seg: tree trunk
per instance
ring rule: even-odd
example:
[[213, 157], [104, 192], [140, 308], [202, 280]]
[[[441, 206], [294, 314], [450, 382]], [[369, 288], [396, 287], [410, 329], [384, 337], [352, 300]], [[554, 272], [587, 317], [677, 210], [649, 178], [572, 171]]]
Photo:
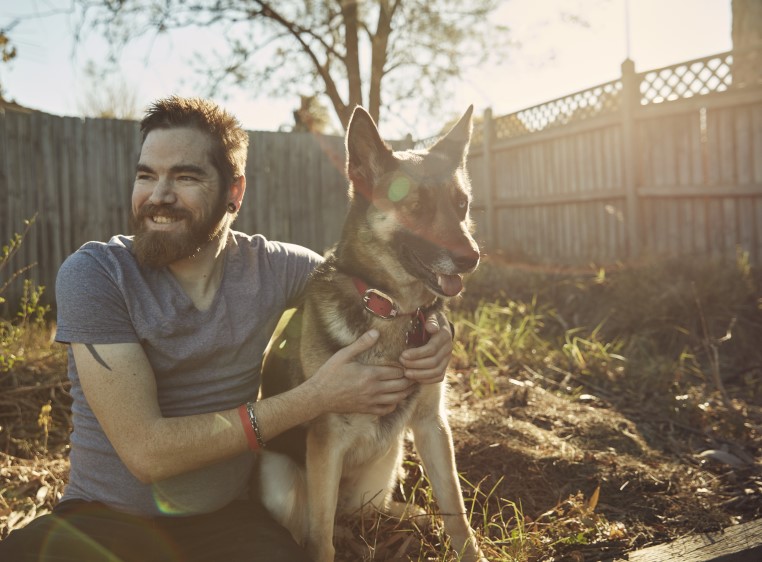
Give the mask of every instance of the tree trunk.
[[379, 2], [379, 13], [376, 32], [371, 41], [372, 49], [372, 56], [371, 73], [369, 87], [369, 104], [368, 111], [377, 124], [380, 118], [381, 98], [381, 89], [382, 81], [385, 71], [389, 38], [392, 30], [391, 23], [395, 10], [398, 4], [394, 1], [393, 6], [389, 6], [388, 0], [383, 0]]
[[344, 108], [337, 111], [339, 117], [346, 130], [354, 106], [363, 104], [362, 93], [362, 80], [360, 70], [358, 32], [358, 13], [357, 0], [340, 0], [342, 16], [345, 30], [346, 57], [345, 61], [348, 83], [348, 96], [347, 103]]
[[733, 87], [740, 87], [762, 83], [762, 0], [732, 0], [731, 4], [732, 10], [732, 28], [731, 35], [734, 53], [733, 60]]

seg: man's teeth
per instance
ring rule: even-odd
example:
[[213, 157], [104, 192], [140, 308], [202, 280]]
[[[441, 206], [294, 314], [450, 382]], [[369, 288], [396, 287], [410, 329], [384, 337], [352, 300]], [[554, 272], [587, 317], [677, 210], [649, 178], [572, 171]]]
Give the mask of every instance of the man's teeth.
[[180, 219], [178, 219], [164, 216], [156, 216], [152, 217], [153, 222], [160, 224], [167, 224], [175, 222]]

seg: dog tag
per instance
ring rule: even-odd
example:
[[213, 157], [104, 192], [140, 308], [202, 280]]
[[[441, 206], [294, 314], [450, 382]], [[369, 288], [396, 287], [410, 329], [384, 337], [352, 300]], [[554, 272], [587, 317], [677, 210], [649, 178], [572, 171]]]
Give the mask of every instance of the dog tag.
[[425, 329], [425, 316], [419, 308], [411, 321], [411, 326], [406, 335], [406, 343], [408, 347], [419, 347], [427, 343], [430, 338], [430, 334]]

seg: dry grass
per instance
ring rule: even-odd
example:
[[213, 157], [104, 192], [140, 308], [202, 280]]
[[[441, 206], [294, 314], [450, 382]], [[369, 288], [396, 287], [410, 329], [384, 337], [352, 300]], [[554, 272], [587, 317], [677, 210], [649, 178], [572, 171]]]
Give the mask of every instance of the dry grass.
[[16, 355], [25, 358], [8, 371], [0, 371], [0, 538], [4, 538], [12, 529], [22, 527], [35, 516], [50, 511], [62, 494], [68, 475], [67, 441], [70, 428], [70, 399], [67, 390], [65, 349], [52, 343], [52, 328], [43, 324], [30, 329], [21, 343], [23, 354], [17, 351]]
[[[487, 263], [470, 281], [468, 294], [453, 310], [458, 337], [451, 379], [451, 421], [468, 509], [484, 549], [493, 561], [601, 560], [693, 532], [713, 530], [760, 517], [762, 510], [762, 329], [760, 277], [741, 259], [733, 264], [660, 263], [632, 269], [582, 272], [530, 270]], [[65, 485], [67, 463], [65, 446], [69, 424], [64, 355], [49, 344], [49, 333], [41, 333], [22, 364], [0, 375], [0, 537], [51, 507]], [[340, 560], [452, 560], [431, 493], [415, 452], [409, 447], [397, 499], [418, 504], [433, 516], [401, 522], [384, 516], [367, 516], [343, 523], [336, 534]], [[41, 408], [49, 402], [53, 409], [46, 448], [44, 425], [39, 425]]]

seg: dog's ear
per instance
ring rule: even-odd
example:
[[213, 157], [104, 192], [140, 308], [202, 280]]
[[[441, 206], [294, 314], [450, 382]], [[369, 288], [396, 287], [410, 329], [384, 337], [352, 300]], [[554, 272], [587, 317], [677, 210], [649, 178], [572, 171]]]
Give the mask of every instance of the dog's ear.
[[362, 107], [357, 106], [354, 111], [350, 120], [346, 135], [346, 150], [347, 158], [346, 167], [347, 175], [351, 182], [351, 189], [360, 190], [370, 198], [373, 188], [394, 163], [393, 151], [382, 139], [372, 118]]
[[430, 154], [435, 153], [443, 155], [451, 162], [459, 166], [465, 165], [473, 127], [472, 123], [473, 105], [471, 105], [456, 124], [451, 128], [449, 132], [434, 145], [429, 151]]

